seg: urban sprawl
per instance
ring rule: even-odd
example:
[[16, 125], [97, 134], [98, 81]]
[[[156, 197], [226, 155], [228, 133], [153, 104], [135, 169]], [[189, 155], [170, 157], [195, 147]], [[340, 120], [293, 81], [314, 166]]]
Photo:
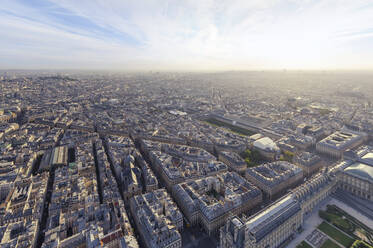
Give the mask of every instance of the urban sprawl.
[[209, 247], [264, 248], [287, 247], [373, 247], [373, 105], [373, 85], [366, 83], [368, 77], [339, 73], [270, 72], [182, 73], [99, 73], [15, 71], [1, 71], [0, 76], [0, 247], [70, 248], [75, 247], [143, 247], [148, 248]]

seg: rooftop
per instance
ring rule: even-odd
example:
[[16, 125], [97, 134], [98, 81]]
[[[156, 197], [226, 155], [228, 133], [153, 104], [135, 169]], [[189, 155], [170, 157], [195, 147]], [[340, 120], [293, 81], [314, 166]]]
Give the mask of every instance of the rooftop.
[[365, 133], [360, 133], [348, 130], [344, 130], [342, 131], [338, 131], [330, 135], [319, 142], [321, 144], [329, 146], [338, 149], [343, 149], [347, 148], [352, 144], [358, 140], [364, 137]]
[[263, 183], [272, 187], [274, 187], [284, 181], [303, 172], [302, 169], [288, 162], [284, 161], [277, 161], [275, 162], [263, 164], [259, 166], [247, 169], [247, 174], [255, 178]]
[[278, 146], [276, 144], [273, 140], [268, 137], [264, 137], [257, 140], [253, 143], [254, 147], [256, 147], [260, 149], [265, 150], [275, 151], [279, 150]]
[[254, 236], [257, 241], [263, 238], [267, 234], [287, 220], [287, 219], [295, 214], [300, 211], [300, 207], [299, 203], [292, 194], [289, 194], [284, 197], [280, 199], [269, 207], [265, 209], [248, 219], [246, 223], [246, 228], [247, 232]]
[[373, 152], [369, 152], [367, 153], [363, 156], [360, 158], [366, 163], [373, 166]]
[[369, 180], [369, 181], [373, 182], [373, 167], [364, 163], [356, 162], [344, 169], [344, 172], [361, 178]]

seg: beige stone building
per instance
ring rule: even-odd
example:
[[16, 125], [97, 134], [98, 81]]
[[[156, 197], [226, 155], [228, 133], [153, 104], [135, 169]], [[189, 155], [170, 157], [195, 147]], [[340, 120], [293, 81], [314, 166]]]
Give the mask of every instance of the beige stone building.
[[247, 164], [246, 163], [238, 154], [233, 152], [229, 152], [223, 151], [224, 152], [219, 152], [218, 159], [224, 163], [229, 166], [230, 169], [241, 175], [244, 175], [247, 168]]
[[229, 215], [237, 215], [245, 212], [253, 208], [262, 202], [262, 194], [259, 189], [234, 172], [227, 172], [218, 175], [179, 184], [173, 187], [173, 194], [176, 201], [180, 207], [189, 223], [192, 225], [200, 224], [209, 235], [214, 234], [221, 226], [225, 224]]
[[300, 204], [292, 194], [288, 194], [269, 207], [264, 209], [248, 219], [239, 219], [237, 216], [230, 219], [225, 226], [220, 229], [220, 247], [224, 248], [233, 247], [260, 248], [268, 248], [277, 247], [294, 234], [302, 224], [302, 212]]
[[130, 207], [136, 226], [139, 231], [141, 240], [142, 240], [147, 248], [177, 248], [182, 246], [181, 236], [179, 232], [183, 227], [183, 216], [175, 204], [167, 193], [165, 189], [159, 189], [146, 194], [134, 196], [130, 201]]
[[368, 137], [366, 133], [361, 133], [349, 130], [343, 130], [334, 133], [322, 140], [316, 144], [316, 149], [319, 153], [327, 155], [333, 158], [341, 158], [344, 152], [350, 149], [357, 147], [366, 141]]
[[263, 164], [259, 166], [247, 169], [246, 174], [246, 178], [255, 185], [259, 187], [266, 195], [268, 198], [272, 199], [277, 196], [299, 183], [300, 183], [303, 178], [303, 170], [293, 164], [283, 161], [277, 161], [271, 163]]
[[317, 174], [313, 178], [278, 200], [274, 203], [249, 218], [239, 218], [235, 216], [228, 220], [226, 225], [220, 229], [220, 247], [253, 248], [274, 248], [278, 247], [288, 240], [293, 238], [299, 228], [302, 226], [305, 219], [315, 206], [331, 194], [336, 189], [338, 178], [336, 171], [330, 172], [325, 170], [321, 173]]

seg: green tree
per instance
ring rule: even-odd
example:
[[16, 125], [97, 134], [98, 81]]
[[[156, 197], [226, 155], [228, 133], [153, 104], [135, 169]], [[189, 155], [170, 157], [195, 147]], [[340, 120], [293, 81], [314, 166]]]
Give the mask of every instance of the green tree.
[[289, 151], [284, 151], [281, 160], [285, 161], [292, 162], [294, 157], [294, 153], [293, 153]]
[[265, 160], [262, 155], [261, 155], [259, 151], [247, 149], [248, 150], [246, 150], [240, 154], [243, 159], [244, 159], [248, 166], [248, 167], [252, 167], [265, 161]]

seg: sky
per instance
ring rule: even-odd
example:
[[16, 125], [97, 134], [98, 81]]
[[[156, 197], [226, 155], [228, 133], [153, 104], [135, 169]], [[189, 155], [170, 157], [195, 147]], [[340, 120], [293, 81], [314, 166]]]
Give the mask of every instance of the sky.
[[373, 0], [368, 0], [0, 0], [0, 69], [86, 69], [119, 70], [279, 70], [285, 69], [320, 70], [336, 69], [373, 70]]

